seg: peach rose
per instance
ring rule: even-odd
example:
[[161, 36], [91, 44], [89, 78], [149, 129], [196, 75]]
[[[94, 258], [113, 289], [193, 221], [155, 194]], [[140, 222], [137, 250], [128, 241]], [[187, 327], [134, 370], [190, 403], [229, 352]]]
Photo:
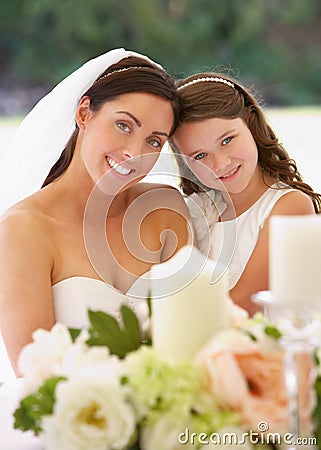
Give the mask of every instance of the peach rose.
[[[239, 413], [243, 425], [255, 431], [259, 422], [263, 421], [268, 423], [270, 431], [289, 431], [289, 402], [286, 385], [284, 365], [284, 353], [282, 349], [274, 347], [273, 351], [268, 351], [260, 347], [260, 343], [252, 340], [245, 334], [236, 330], [224, 330], [213, 338], [199, 353], [196, 360], [204, 369], [207, 389], [211, 392], [223, 407], [231, 408]], [[303, 428], [306, 430], [310, 430], [310, 416], [312, 409], [312, 360], [306, 355], [297, 355], [299, 406]]]

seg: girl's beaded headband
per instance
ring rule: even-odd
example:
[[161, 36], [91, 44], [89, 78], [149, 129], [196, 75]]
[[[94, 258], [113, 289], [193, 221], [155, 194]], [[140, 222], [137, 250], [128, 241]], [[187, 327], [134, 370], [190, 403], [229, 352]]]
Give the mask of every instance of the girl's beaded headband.
[[202, 82], [216, 82], [225, 84], [233, 88], [235, 87], [233, 83], [227, 80], [220, 77], [203, 77], [199, 78], [196, 78], [190, 81], [183, 84], [176, 89], [179, 90], [180, 90], [194, 84]]

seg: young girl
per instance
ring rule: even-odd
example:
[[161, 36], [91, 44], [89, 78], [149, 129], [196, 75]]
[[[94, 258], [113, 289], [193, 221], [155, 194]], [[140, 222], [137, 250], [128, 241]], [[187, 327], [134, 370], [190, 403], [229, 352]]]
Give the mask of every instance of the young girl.
[[[201, 204], [199, 211], [204, 211], [211, 227], [210, 234], [211, 246], [210, 255], [214, 260], [223, 257], [229, 264], [230, 294], [233, 300], [252, 314], [258, 309], [251, 299], [252, 295], [259, 291], [268, 289], [268, 220], [273, 215], [298, 215], [320, 213], [321, 196], [313, 191], [311, 187], [303, 181], [295, 163], [286, 152], [268, 123], [258, 102], [250, 92], [236, 80], [218, 73], [200, 73], [178, 81], [178, 89], [181, 96], [182, 108], [179, 127], [174, 134], [171, 143], [177, 157], [180, 169], [182, 190], [195, 201], [190, 214], [195, 217], [194, 224], [199, 247], [204, 251], [206, 236], [195, 214], [195, 202]], [[229, 258], [225, 255], [228, 246]], [[221, 195], [224, 201], [222, 207]]]

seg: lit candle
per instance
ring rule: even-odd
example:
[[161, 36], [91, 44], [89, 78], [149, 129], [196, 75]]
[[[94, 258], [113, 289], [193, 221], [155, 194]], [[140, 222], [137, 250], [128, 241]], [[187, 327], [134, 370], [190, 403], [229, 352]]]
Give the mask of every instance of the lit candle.
[[306, 305], [319, 303], [321, 299], [321, 217], [314, 215], [305, 215], [303, 216], [273, 216], [270, 220], [269, 257], [270, 289], [275, 300], [279, 303], [288, 303]]
[[184, 246], [176, 255], [166, 262], [153, 266], [151, 270], [152, 302], [152, 333], [153, 347], [163, 354], [170, 357], [192, 359], [200, 348], [217, 332], [227, 326], [229, 321], [228, 306], [228, 293], [226, 275], [222, 266], [218, 262], [209, 260], [198, 250], [191, 246]]

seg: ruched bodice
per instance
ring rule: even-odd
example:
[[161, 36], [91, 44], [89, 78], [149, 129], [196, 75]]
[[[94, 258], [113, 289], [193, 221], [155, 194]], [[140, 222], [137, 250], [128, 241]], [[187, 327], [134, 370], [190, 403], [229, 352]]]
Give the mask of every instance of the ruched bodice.
[[61, 322], [72, 328], [79, 328], [88, 326], [88, 309], [102, 311], [112, 315], [119, 320], [120, 318], [120, 307], [124, 304], [132, 308], [142, 324], [148, 316], [148, 310], [146, 299], [148, 295], [149, 287], [148, 273], [136, 280], [126, 296], [103, 281], [98, 279], [83, 277], [71, 277], [63, 280], [52, 286], [53, 302], [56, 322]]

